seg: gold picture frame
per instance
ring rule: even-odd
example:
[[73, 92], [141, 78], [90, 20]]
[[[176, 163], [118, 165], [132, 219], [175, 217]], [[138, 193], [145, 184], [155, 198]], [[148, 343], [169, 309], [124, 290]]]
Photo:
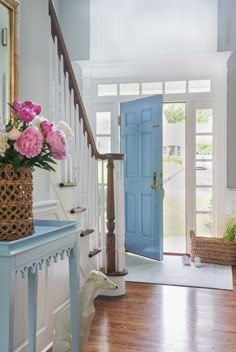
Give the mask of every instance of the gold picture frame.
[[[8, 99], [7, 103], [11, 102], [18, 98], [19, 90], [19, 51], [18, 47], [19, 41], [18, 20], [19, 12], [19, 1], [15, 0], [0, 0], [0, 5], [2, 5], [7, 9], [8, 13], [8, 23], [6, 28], [2, 28], [1, 35], [1, 45], [9, 50], [8, 55], [9, 58], [8, 63], [8, 67], [6, 67], [7, 82], [5, 83], [8, 89]], [[7, 114], [8, 116], [10, 112], [10, 108]], [[1, 80], [0, 84], [4, 85]], [[3, 80], [3, 76], [0, 79]]]

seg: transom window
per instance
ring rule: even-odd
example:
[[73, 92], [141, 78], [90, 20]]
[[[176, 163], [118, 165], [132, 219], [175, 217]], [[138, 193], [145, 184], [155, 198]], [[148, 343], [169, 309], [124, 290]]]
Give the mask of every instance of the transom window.
[[164, 94], [173, 94], [194, 93], [206, 93], [211, 92], [211, 80], [207, 79], [202, 80], [176, 81], [154, 82], [150, 82], [122, 83], [118, 84], [114, 83], [110, 84], [97, 84], [97, 93], [98, 97], [111, 96], [130, 96], [141, 95]]

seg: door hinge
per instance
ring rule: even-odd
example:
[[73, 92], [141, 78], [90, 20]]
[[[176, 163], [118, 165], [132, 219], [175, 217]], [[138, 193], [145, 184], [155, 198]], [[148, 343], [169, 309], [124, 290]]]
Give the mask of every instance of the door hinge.
[[119, 114], [117, 117], [117, 125], [120, 126], [121, 124], [121, 116]]

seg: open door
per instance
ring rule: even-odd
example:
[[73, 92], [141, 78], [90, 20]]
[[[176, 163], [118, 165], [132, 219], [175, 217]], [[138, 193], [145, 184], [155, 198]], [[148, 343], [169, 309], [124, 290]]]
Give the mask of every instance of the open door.
[[125, 204], [125, 249], [130, 252], [154, 259], [159, 260], [163, 260], [163, 225], [162, 184], [162, 95], [153, 96], [122, 103], [120, 107], [121, 117], [121, 152], [126, 154], [126, 158], [124, 170]]

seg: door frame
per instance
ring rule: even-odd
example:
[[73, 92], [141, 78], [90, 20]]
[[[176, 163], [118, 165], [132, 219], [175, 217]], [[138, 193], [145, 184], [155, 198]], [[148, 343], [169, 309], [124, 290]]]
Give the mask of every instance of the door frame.
[[[235, 197], [233, 192], [226, 192], [226, 132], [227, 74], [227, 61], [229, 57], [229, 53], [214, 53], [216, 54], [197, 55], [191, 56], [191, 63], [188, 56], [183, 56], [180, 61], [175, 58], [170, 58], [166, 61], [162, 59], [158, 59], [148, 66], [143, 63], [127, 62], [120, 64], [116, 62], [103, 62], [103, 64], [94, 62], [80, 62], [80, 79], [82, 83], [82, 90], [86, 93], [83, 98], [87, 109], [92, 117], [92, 121], [95, 121], [95, 113], [93, 109], [94, 104], [113, 104], [113, 113], [112, 118], [116, 127], [117, 115], [115, 111], [119, 112], [119, 105], [121, 101], [126, 101], [146, 96], [141, 94], [141, 82], [162, 82], [163, 91], [165, 86], [165, 81], [187, 81], [186, 90], [188, 90], [188, 80], [192, 80], [211, 79], [211, 92], [207, 93], [193, 93], [163, 94], [163, 102], [175, 102], [182, 101], [191, 102], [211, 99], [213, 108], [215, 112], [214, 121], [215, 122], [213, 134], [217, 144], [214, 149], [214, 189], [217, 193], [215, 200], [215, 226], [215, 236], [221, 236], [225, 214], [232, 212]], [[131, 96], [119, 96], [119, 83], [128, 83], [135, 83], [139, 82], [140, 86], [139, 95]], [[116, 96], [98, 96], [98, 84], [116, 84], [118, 88]], [[117, 140], [116, 147], [119, 143], [119, 128], [117, 128], [112, 138]], [[179, 64], [179, 70], [176, 74], [176, 64]], [[190, 220], [188, 227], [194, 222]], [[145, 72], [142, 76], [139, 72]], [[114, 152], [119, 152], [119, 150], [114, 150]]]

